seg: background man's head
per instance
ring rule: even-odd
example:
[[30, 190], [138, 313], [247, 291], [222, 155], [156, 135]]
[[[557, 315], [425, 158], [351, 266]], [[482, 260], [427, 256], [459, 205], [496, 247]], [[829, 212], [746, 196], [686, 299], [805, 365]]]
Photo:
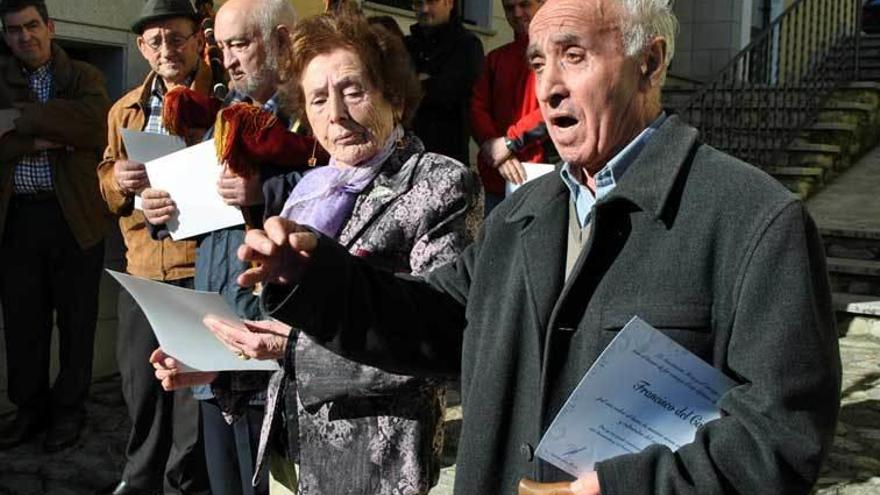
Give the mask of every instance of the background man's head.
[[562, 158], [574, 166], [595, 173], [617, 152], [658, 116], [661, 110], [660, 91], [674, 51], [674, 41], [678, 25], [669, 0], [547, 0], [534, 17], [530, 26], [529, 62], [536, 74], [538, 100], [551, 137]]
[[137, 44], [142, 56], [146, 59], [152, 70], [168, 84], [181, 84], [196, 71], [204, 45], [204, 39], [198, 23], [199, 16], [189, 0], [150, 0], [145, 5], [139, 18], [132, 26], [133, 31], [138, 35]]
[[544, 0], [502, 0], [505, 16], [515, 35], [523, 35], [527, 34], [531, 20]]
[[2, 19], [4, 40], [12, 53], [27, 69], [37, 69], [51, 60], [51, 47], [55, 29], [53, 21], [49, 18], [46, 4], [41, 0], [4, 0], [0, 5], [0, 19]]
[[274, 94], [280, 81], [279, 76], [285, 69], [281, 66], [288, 61], [290, 56], [290, 31], [296, 22], [296, 12], [288, 0], [228, 0], [218, 11], [215, 20], [215, 37], [223, 53], [224, 65], [230, 75], [230, 83], [235, 90], [248, 95], [258, 102], [264, 102]]
[[412, 4], [417, 18], [417, 22], [422, 26], [431, 27], [442, 25], [450, 21], [454, 7], [455, 0], [413, 0]]

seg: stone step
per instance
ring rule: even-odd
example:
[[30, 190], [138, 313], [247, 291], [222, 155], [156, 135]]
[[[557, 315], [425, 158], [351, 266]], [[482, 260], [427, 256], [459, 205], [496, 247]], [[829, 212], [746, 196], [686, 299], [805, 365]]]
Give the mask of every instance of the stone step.
[[859, 78], [863, 80], [880, 80], [880, 68], [862, 67], [859, 71]]
[[868, 229], [849, 226], [835, 226], [823, 225], [819, 229], [826, 251], [827, 256], [834, 258], [841, 258], [871, 261], [880, 261], [880, 230]]
[[860, 42], [860, 49], [880, 48], [880, 36], [874, 35], [862, 35]]
[[838, 333], [839, 337], [858, 338], [872, 340], [880, 340], [880, 297], [843, 293], [832, 293], [832, 306], [835, 312]]
[[840, 274], [860, 275], [876, 277], [880, 277], [880, 261], [872, 260], [866, 260], [850, 258], [845, 258], [827, 257], [828, 272]]
[[[860, 60], [860, 70], [867, 70], [880, 69], [880, 56], [875, 57], [873, 56], [867, 56], [862, 52]], [[880, 49], [875, 49], [878, 51], [878, 55], [880, 55]]]
[[864, 45], [860, 47], [860, 57], [862, 62], [876, 58], [880, 57], [880, 45], [874, 46], [864, 46]]
[[825, 170], [819, 167], [786, 167], [773, 166], [769, 167], [765, 167], [764, 171], [775, 177], [786, 177], [809, 178], [813, 178], [821, 181], [825, 174]]
[[880, 297], [836, 292], [832, 294], [832, 307], [837, 312], [870, 317], [880, 317]]
[[857, 295], [866, 295], [880, 298], [880, 261], [846, 258], [828, 257], [827, 262], [832, 291]]

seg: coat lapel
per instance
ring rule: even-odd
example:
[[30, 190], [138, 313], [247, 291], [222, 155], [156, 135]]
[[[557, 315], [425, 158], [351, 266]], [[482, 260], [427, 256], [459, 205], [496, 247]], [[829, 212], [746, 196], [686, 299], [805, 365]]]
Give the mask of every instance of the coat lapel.
[[[693, 150], [698, 137], [698, 131], [684, 123], [677, 116], [671, 115], [661, 126], [623, 176], [613, 191], [596, 204], [595, 218], [600, 217], [599, 212], [614, 202], [626, 201], [645, 211], [650, 212], [655, 219], [662, 220], [678, 179]], [[588, 264], [586, 263], [597, 236], [609, 234], [607, 222], [596, 221], [591, 231], [590, 237], [561, 292], [556, 312], [565, 304], [572, 288]]]
[[550, 315], [563, 285], [566, 248], [569, 194], [558, 174], [554, 173], [545, 178], [540, 179], [535, 188], [519, 198], [520, 203], [512, 209], [505, 221], [512, 223], [520, 222], [522, 226], [520, 234], [522, 255], [525, 261], [524, 268], [527, 291], [532, 302], [538, 330], [543, 334], [546, 329]]

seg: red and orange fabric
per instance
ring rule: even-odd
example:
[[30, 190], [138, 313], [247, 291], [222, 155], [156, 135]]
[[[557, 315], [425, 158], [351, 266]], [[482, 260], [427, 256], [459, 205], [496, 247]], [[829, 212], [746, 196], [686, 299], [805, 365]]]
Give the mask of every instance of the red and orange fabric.
[[166, 93], [163, 114], [163, 124], [169, 133], [186, 138], [195, 130], [213, 128], [218, 161], [227, 164], [231, 171], [243, 177], [248, 177], [258, 172], [260, 165], [271, 165], [301, 170], [308, 166], [310, 157], [315, 156], [319, 163], [327, 163], [328, 157], [312, 137], [289, 132], [282, 120], [268, 111], [248, 103], [235, 103], [224, 108], [221, 100], [183, 88], [176, 88]]

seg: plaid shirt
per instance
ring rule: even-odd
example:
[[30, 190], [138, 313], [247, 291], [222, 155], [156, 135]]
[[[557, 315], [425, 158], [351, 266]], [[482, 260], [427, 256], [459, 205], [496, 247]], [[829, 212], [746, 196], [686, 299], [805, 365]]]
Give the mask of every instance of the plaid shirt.
[[[162, 122], [164, 99], [166, 88], [160, 76], [156, 76], [153, 81], [147, 111], [147, 120], [145, 125], [144, 132], [159, 134], [169, 134]], [[195, 76], [191, 76], [185, 80], [184, 86], [190, 87]]]
[[[262, 109], [271, 113], [286, 122], [288, 118], [280, 114], [280, 105], [278, 101], [279, 95], [275, 93], [262, 105]], [[243, 102], [248, 103], [252, 103], [253, 101], [250, 97], [233, 89], [227, 96], [224, 103], [224, 106], [228, 106], [234, 103]]]
[[[48, 151], [38, 151], [23, 156], [15, 167], [13, 183], [13, 193], [18, 194], [32, 194], [54, 190], [50, 160]], [[36, 101], [44, 103], [51, 99], [53, 90], [53, 76], [51, 70], [51, 64], [47, 64], [32, 72], [24, 71], [28, 79], [29, 87]]]

